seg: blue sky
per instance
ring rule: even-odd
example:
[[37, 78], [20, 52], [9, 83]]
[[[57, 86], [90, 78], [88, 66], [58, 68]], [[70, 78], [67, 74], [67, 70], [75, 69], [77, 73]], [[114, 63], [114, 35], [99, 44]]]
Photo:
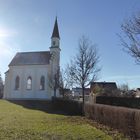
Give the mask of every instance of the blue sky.
[[122, 51], [122, 47], [120, 44], [120, 40], [116, 33], [121, 33], [121, 29], [120, 27], [124, 20], [130, 17], [136, 13], [140, 11], [140, 0], [0, 0], [0, 71], [4, 78], [4, 72], [7, 71], [9, 63], [17, 51], [23, 51], [45, 51], [49, 50], [50, 44], [50, 40], [54, 24], [55, 16], [58, 15], [58, 21], [61, 40], [61, 67], [65, 67], [65, 66], [74, 55], [77, 47], [79, 38], [83, 35], [87, 36], [92, 42], [96, 44], [99, 51], [100, 56], [101, 56], [99, 65], [102, 67], [102, 70], [99, 77], [99, 81], [116, 81], [117, 84], [128, 83], [131, 88], [140, 87], [140, 65], [136, 65], [134, 59], [127, 54]]

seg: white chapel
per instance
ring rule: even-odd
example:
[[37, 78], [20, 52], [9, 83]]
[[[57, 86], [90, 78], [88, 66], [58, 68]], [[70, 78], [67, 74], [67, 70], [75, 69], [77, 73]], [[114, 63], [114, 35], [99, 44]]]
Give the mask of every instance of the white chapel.
[[51, 44], [50, 51], [29, 52], [18, 52], [14, 57], [10, 63], [9, 65], [9, 69], [5, 74], [5, 78], [4, 97], [2, 98], [7, 99], [46, 99], [50, 100], [54, 96], [60, 96], [59, 91], [59, 89], [55, 89], [56, 92], [54, 92], [54, 88], [50, 85], [53, 83], [55, 75], [57, 74], [60, 68], [60, 39], [57, 21], [57, 18], [56, 18], [51, 38]]

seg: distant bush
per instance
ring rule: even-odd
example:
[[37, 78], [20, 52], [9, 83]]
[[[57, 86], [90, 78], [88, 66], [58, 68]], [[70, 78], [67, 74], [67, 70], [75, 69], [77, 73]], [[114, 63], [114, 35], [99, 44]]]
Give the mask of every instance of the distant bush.
[[3, 96], [4, 88], [3, 80], [0, 72], [0, 98], [4, 97]]
[[125, 134], [126, 134], [130, 136], [135, 139], [139, 139], [140, 137], [140, 110], [124, 108], [122, 107], [115, 107], [106, 105], [96, 104], [86, 104], [84, 110], [85, 108], [85, 116], [94, 120], [100, 123], [107, 125], [111, 127], [119, 130]]
[[101, 96], [97, 96], [96, 99], [96, 103], [101, 104], [111, 105], [118, 106], [128, 107], [132, 108], [136, 108], [140, 109], [140, 98], [125, 97], [113, 97]]
[[3, 98], [4, 86], [4, 85], [0, 83], [0, 98]]

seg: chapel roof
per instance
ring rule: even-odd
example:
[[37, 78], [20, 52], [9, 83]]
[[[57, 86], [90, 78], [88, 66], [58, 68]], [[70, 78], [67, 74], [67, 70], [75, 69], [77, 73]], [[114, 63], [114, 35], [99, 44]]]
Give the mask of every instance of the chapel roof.
[[44, 51], [40, 52], [18, 52], [12, 60], [9, 65], [10, 66], [26, 65], [44, 65], [49, 64], [49, 63], [51, 56], [50, 52], [48, 51]]

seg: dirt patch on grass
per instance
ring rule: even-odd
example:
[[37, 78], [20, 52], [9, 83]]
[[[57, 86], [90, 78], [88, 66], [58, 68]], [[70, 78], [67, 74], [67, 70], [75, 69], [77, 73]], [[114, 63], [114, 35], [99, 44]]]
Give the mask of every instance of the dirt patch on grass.
[[88, 124], [87, 123], [96, 128], [101, 130], [106, 134], [112, 136], [114, 140], [132, 140], [130, 137], [123, 134], [117, 130], [116, 130], [112, 128], [96, 122], [90, 119], [85, 118], [87, 117], [75, 116], [68, 116], [65, 118], [62, 119], [67, 122], [67, 123], [80, 125], [84, 124]]

